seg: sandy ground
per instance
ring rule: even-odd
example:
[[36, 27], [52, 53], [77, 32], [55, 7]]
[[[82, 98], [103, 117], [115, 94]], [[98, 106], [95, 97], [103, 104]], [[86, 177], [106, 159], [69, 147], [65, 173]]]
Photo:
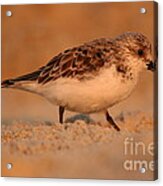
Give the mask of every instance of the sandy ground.
[[[60, 124], [49, 122], [42, 122], [35, 121], [31, 122], [19, 121], [15, 121], [11, 123], [3, 122], [2, 125], [2, 175], [5, 176], [32, 177], [44, 177], [67, 178], [84, 178], [107, 179], [128, 179], [151, 180], [155, 179], [153, 170], [150, 169], [150, 163], [154, 157], [149, 151], [149, 146], [153, 140], [153, 124], [152, 117], [146, 114], [138, 112], [122, 114], [115, 119], [121, 128], [121, 132], [118, 132], [113, 129], [106, 123], [97, 123], [84, 116], [80, 116], [84, 120], [77, 120], [77, 116], [75, 116], [75, 123], [68, 123]], [[146, 167], [147, 171], [144, 173], [140, 173], [140, 166], [136, 166], [136, 170], [129, 170], [124, 167], [124, 162], [128, 160], [142, 160], [147, 162]], [[143, 150], [142, 146], [139, 146], [137, 154], [133, 152], [131, 154], [131, 145], [139, 142], [143, 142], [145, 149]], [[6, 167], [6, 163], [12, 163], [13, 167], [10, 171]], [[130, 142], [128, 145], [126, 150], [125, 143], [126, 138]], [[72, 122], [74, 118], [70, 118]]]

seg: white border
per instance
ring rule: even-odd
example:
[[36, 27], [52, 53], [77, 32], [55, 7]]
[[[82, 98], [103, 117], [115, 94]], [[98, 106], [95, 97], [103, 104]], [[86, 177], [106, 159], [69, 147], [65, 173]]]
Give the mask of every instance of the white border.
[[[160, 20], [163, 20], [163, 0], [156, 0], [159, 4], [159, 51], [160, 51], [159, 58], [159, 112], [160, 110], [159, 119], [159, 180], [155, 181], [156, 182], [148, 181], [122, 181], [118, 180], [114, 181], [108, 180], [109, 181], [95, 180], [81, 180], [73, 179], [75, 180], [69, 179], [34, 179], [28, 178], [30, 179], [24, 178], [26, 179], [18, 178], [0, 178], [0, 185], [5, 186], [29, 186], [40, 185], [38, 186], [49, 185], [55, 185], [66, 186], [64, 185], [73, 186], [80, 185], [84, 186], [88, 185], [90, 186], [99, 185], [103, 185], [107, 186], [109, 184], [117, 186], [119, 185], [123, 186], [127, 185], [131, 185], [135, 186], [139, 184], [147, 185], [163, 185], [163, 177], [162, 179], [163, 171], [163, 147], [162, 149], [163, 143], [163, 135], [161, 134], [163, 130], [163, 114], [160, 113], [163, 109], [163, 99], [162, 97], [163, 93], [163, 89], [161, 85], [162, 83], [163, 85], [163, 52], [161, 52], [161, 49], [163, 49], [163, 36], [160, 34], [163, 33], [163, 24]], [[56, 3], [73, 2], [77, 3], [82, 2], [94, 2], [96, 1], [92, 0], [48, 0], [48, 3], [44, 0], [1, 0], [0, 4], [35, 4]], [[123, 0], [101, 0], [103, 1], [98, 0], [97, 2], [124, 2]], [[129, 2], [130, 1], [125, 1], [125, 2]], [[135, 2], [134, 0], [131, 1]], [[140, 0], [136, 1], [137, 2]]]

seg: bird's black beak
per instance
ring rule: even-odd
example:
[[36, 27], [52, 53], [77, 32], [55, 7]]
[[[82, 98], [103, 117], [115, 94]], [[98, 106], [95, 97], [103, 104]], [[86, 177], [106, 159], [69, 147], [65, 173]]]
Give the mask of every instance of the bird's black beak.
[[150, 61], [147, 65], [146, 63], [147, 67], [147, 70], [154, 71], [156, 70], [156, 63], [152, 61]]

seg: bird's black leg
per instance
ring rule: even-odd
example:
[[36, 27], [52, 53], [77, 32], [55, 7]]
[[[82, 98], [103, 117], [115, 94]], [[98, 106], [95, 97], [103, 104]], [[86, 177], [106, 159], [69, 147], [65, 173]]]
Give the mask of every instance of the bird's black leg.
[[63, 123], [63, 117], [64, 111], [64, 107], [60, 106], [59, 107], [59, 122], [62, 123]]
[[116, 124], [112, 117], [110, 115], [108, 111], [105, 112], [105, 113], [107, 121], [113, 126], [115, 130], [120, 131], [120, 129]]

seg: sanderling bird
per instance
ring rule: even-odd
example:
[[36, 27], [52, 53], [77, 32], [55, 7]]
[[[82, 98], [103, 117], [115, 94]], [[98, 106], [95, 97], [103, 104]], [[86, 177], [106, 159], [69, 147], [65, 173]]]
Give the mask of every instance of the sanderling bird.
[[131, 32], [127, 32], [113, 39], [103, 38], [98, 39], [88, 42], [76, 47], [73, 47], [62, 52], [52, 58], [46, 65], [31, 73], [14, 78], [5, 80], [1, 84], [1, 88], [14, 88], [32, 92], [44, 97], [53, 104], [59, 106], [59, 119], [60, 123], [63, 123], [63, 115], [65, 109], [72, 111], [86, 114], [100, 112], [104, 112], [107, 120], [117, 131], [121, 131], [119, 127], [108, 112], [108, 108], [109, 108], [127, 98], [131, 93], [137, 84], [140, 72], [144, 69], [150, 70], [154, 70], [155, 65], [152, 61], [152, 53], [151, 44], [146, 36], [145, 36], [140, 33]]

